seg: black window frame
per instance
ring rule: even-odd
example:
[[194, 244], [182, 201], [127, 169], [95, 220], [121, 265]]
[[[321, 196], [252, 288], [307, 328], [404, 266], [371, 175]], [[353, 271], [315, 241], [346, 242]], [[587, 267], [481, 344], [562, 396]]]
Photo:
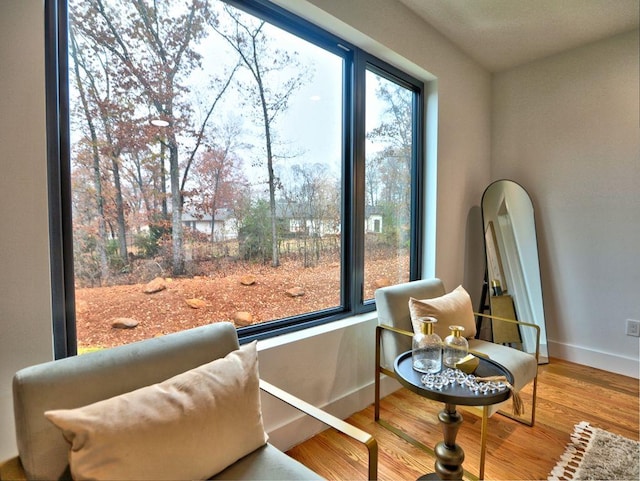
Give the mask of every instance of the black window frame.
[[[343, 158], [341, 305], [337, 307], [241, 328], [237, 330], [241, 343], [271, 337], [373, 311], [375, 307], [374, 299], [364, 300], [364, 234], [365, 212], [364, 190], [365, 150], [365, 71], [369, 70], [413, 91], [413, 133], [411, 175], [412, 192], [411, 205], [410, 280], [420, 279], [423, 258], [421, 249], [424, 232], [422, 223], [425, 194], [424, 170], [425, 156], [424, 136], [425, 116], [424, 105], [425, 91], [423, 82], [344, 40], [266, 0], [222, 0], [342, 57], [345, 65], [343, 79]], [[45, 0], [46, 103], [47, 107], [47, 156], [49, 203], [54, 354], [56, 359], [77, 354], [77, 347], [74, 288], [70, 150], [67, 29], [68, 25], [68, 0]]]

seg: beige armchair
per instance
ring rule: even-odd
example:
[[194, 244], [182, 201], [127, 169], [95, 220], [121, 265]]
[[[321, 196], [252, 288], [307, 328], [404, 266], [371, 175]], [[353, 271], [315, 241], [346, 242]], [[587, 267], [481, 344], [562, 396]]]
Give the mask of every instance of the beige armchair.
[[[115, 464], [131, 465], [142, 474], [124, 479], [194, 479], [198, 478], [225, 479], [321, 479], [318, 475], [270, 444], [264, 432], [260, 402], [260, 390], [275, 397], [363, 444], [369, 455], [368, 479], [377, 479], [377, 443], [371, 435], [287, 393], [258, 377], [257, 351], [254, 342], [240, 347], [233, 324], [222, 322], [114, 348], [46, 363], [22, 369], [13, 377], [14, 407], [18, 456], [0, 464], [0, 480], [17, 479], [65, 479], [85, 468], [82, 463], [96, 464], [96, 459], [107, 459], [108, 470]], [[168, 469], [155, 475], [159, 465]]]
[[[376, 334], [376, 362], [374, 414], [375, 420], [416, 445], [422, 445], [387, 423], [380, 419], [380, 384], [382, 374], [395, 378], [393, 367], [394, 359], [402, 353], [410, 350], [413, 332], [409, 304], [410, 298], [422, 300], [440, 298], [446, 294], [444, 286], [440, 279], [436, 278], [409, 282], [378, 289], [375, 294], [378, 316], [378, 324]], [[524, 329], [534, 329], [536, 333], [536, 353], [532, 355], [507, 346], [473, 338], [468, 339], [470, 352], [487, 356], [506, 367], [514, 376], [514, 389], [516, 393], [529, 384], [533, 383], [532, 405], [524, 409], [529, 411], [527, 418], [523, 418], [501, 410], [501, 405], [489, 406], [475, 409], [482, 411], [479, 478], [483, 480], [487, 438], [487, 418], [497, 412], [530, 426], [534, 425], [537, 382], [538, 355], [540, 330], [537, 325], [481, 314], [473, 313], [469, 302], [469, 315], [489, 318], [496, 322], [513, 323]]]

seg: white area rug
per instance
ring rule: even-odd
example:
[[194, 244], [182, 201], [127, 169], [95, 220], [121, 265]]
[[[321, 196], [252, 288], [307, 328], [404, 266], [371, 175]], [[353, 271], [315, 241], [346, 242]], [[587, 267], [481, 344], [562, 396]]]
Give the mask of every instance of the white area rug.
[[571, 443], [567, 445], [565, 452], [549, 476], [547, 481], [580, 480], [629, 480], [638, 481], [640, 477], [640, 442], [628, 439], [601, 429], [590, 426], [586, 421], [575, 425], [574, 432], [571, 436]]

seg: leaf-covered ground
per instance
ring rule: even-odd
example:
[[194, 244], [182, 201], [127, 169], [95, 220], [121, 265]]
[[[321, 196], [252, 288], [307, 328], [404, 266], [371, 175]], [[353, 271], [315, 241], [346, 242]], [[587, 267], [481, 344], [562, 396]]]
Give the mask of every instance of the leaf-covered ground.
[[[143, 291], [150, 277], [149, 268], [134, 284], [76, 289], [76, 319], [78, 343], [79, 348], [111, 347], [215, 322], [233, 321], [237, 312], [247, 312], [251, 314], [253, 324], [339, 305], [340, 299], [339, 283], [340, 267], [338, 262], [323, 263], [315, 267], [303, 268], [299, 262], [285, 261], [276, 269], [269, 265], [246, 263], [228, 263], [223, 266], [210, 266], [201, 269], [201, 274], [187, 278], [172, 278], [160, 271], [154, 275], [165, 279], [166, 289], [148, 295]], [[366, 295], [371, 298], [380, 278], [395, 279], [398, 271], [397, 263], [382, 259], [367, 262]], [[139, 322], [135, 328], [123, 329], [111, 327], [116, 318], [129, 318]], [[293, 298], [286, 292], [293, 288], [301, 288], [305, 294]], [[244, 285], [240, 282], [244, 276], [253, 276], [256, 282], [251, 285]], [[191, 307], [186, 301], [197, 298], [198, 308]]]

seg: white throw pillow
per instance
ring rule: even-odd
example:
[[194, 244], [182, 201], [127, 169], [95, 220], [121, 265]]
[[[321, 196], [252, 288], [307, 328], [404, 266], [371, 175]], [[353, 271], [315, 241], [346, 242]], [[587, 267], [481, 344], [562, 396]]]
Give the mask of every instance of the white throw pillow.
[[222, 358], [175, 376], [165, 381], [76, 409], [46, 411], [45, 416], [59, 428], [71, 446], [69, 457], [71, 472], [73, 479], [150, 480], [206, 479], [221, 471], [245, 455], [265, 444], [267, 440], [261, 413], [256, 342], [254, 341]]

